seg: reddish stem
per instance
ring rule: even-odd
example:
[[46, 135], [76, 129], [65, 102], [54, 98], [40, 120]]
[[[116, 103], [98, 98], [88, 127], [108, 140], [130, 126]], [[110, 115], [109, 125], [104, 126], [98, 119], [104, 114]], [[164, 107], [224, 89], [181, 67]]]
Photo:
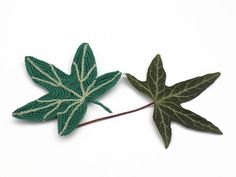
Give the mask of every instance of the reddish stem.
[[113, 115], [100, 118], [90, 121], [83, 123], [79, 125], [78, 126], [79, 129], [80, 127], [88, 125], [94, 123], [105, 120], [113, 118], [127, 114], [135, 112], [146, 108], [154, 104], [154, 102], [152, 102], [146, 105], [133, 110], [128, 111], [116, 114]]

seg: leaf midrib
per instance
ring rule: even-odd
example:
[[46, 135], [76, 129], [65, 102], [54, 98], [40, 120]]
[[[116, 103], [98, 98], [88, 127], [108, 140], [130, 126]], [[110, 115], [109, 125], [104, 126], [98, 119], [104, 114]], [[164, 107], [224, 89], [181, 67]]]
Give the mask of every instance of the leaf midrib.
[[[175, 97], [184, 92], [186, 92], [194, 88], [199, 86], [200, 85], [204, 82], [208, 82], [210, 80], [214, 77], [216, 76], [214, 74], [213, 76], [208, 78], [207, 80], [203, 79], [203, 81], [193, 86], [186, 89], [184, 89], [181, 91], [177, 93], [172, 95], [171, 93], [172, 93], [172, 92], [176, 87], [173, 88], [171, 92], [170, 95], [169, 95], [166, 97], [161, 98], [160, 101], [162, 101], [172, 97]], [[165, 88], [164, 90], [161, 92], [165, 92]], [[188, 86], [188, 83], [187, 84]]]
[[[181, 119], [182, 123], [183, 122], [186, 124], [184, 125], [188, 125], [182, 120], [182, 118], [180, 118], [178, 114], [180, 114], [193, 122], [193, 123], [196, 127], [196, 123], [199, 124], [204, 127], [209, 127], [207, 128], [212, 129], [212, 127], [201, 123], [202, 122], [195, 122], [197, 121], [193, 119], [186, 114], [184, 114], [181, 112], [177, 111], [169, 106], [163, 103], [161, 103], [159, 104], [173, 111], [176, 116], [180, 119]], [[168, 102], [166, 103], [174, 104], [179, 107], [179, 106], [172, 102]], [[166, 114], [168, 114], [167, 111]], [[164, 109], [163, 111], [165, 112]]]

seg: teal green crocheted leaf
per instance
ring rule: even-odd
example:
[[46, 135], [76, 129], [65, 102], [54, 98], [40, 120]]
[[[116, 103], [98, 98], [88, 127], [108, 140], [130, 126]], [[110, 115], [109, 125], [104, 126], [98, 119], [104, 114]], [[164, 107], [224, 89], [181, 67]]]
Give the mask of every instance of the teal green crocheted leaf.
[[129, 81], [136, 89], [148, 96], [153, 100], [154, 104], [154, 108], [153, 119], [163, 139], [166, 148], [168, 147], [171, 140], [171, 121], [177, 122], [188, 128], [208, 132], [219, 134], [223, 134], [222, 133], [219, 128], [214, 125], [210, 122], [198, 115], [190, 111], [183, 108], [180, 104], [189, 101], [193, 99], [199, 95], [215, 81], [220, 75], [220, 73], [214, 73], [195, 78], [178, 83], [170, 87], [166, 86], [165, 82], [166, 78], [166, 73], [165, 73], [160, 55], [157, 55], [153, 60], [148, 68], [147, 79], [146, 81], [140, 81], [130, 74], [126, 74]]
[[26, 67], [29, 74], [33, 80], [35, 82], [47, 90], [49, 93], [34, 101], [29, 103], [13, 112], [14, 117], [21, 119], [33, 121], [45, 121], [57, 118], [58, 120], [58, 131], [60, 135], [67, 135], [75, 129], [83, 118], [86, 112], [88, 103], [94, 103], [99, 105], [109, 112], [111, 112], [111, 110], [101, 103], [96, 100], [97, 97], [103, 94], [113, 87], [117, 83], [121, 76], [121, 72], [117, 71], [105, 74], [97, 78], [97, 70], [94, 56], [90, 47], [87, 43], [83, 43], [78, 49], [75, 55], [72, 65], [70, 75], [66, 74], [54, 66], [45, 62], [30, 56], [25, 58]]

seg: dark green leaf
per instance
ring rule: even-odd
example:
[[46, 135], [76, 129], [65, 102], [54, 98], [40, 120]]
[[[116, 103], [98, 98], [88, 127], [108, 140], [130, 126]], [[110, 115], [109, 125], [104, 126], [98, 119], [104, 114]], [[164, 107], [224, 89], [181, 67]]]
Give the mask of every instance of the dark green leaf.
[[203, 76], [181, 82], [174, 85], [165, 90], [165, 94], [163, 98], [165, 100], [170, 100], [174, 99], [178, 100], [179, 103], [183, 103], [193, 99], [199, 95], [207, 88], [213, 83], [214, 83], [216, 79], [220, 76], [220, 73], [216, 72], [218, 73], [208, 74], [207, 74]]
[[149, 88], [147, 83], [143, 81], [140, 81], [130, 74], [126, 74], [127, 77], [129, 81], [136, 89], [145, 94], [149, 96], [152, 96], [152, 94]]
[[157, 55], [153, 60], [148, 68], [147, 79], [146, 81], [140, 81], [130, 74], [126, 74], [129, 81], [136, 89], [143, 93], [152, 98], [155, 105], [153, 117], [155, 123], [164, 141], [166, 148], [167, 148], [170, 142], [171, 138], [171, 121], [175, 121], [189, 128], [197, 130], [219, 134], [223, 133], [214, 125], [210, 122], [198, 115], [190, 111], [183, 108], [180, 104], [189, 101], [193, 99], [199, 95], [215, 81], [220, 75], [220, 73], [207, 74], [203, 76], [181, 82], [169, 87], [165, 85], [166, 76], [160, 56], [161, 55]]
[[158, 94], [164, 90], [165, 88], [166, 73], [165, 73], [162, 62], [160, 55], [158, 54], [153, 60], [150, 65], [148, 69], [147, 76], [147, 84], [149, 89], [152, 94], [152, 97], [155, 101], [157, 98]]
[[220, 134], [222, 134], [218, 127], [217, 127], [210, 122], [198, 115], [186, 109], [185, 109], [179, 105], [178, 105], [173, 102], [162, 102], [161, 105], [165, 108], [165, 112], [170, 115], [171, 115], [173, 121], [175, 121], [185, 126], [185, 127], [197, 130], [215, 133]]
[[154, 109], [153, 118], [156, 125], [163, 139], [166, 148], [168, 147], [171, 140], [171, 120], [170, 116], [165, 110], [165, 108], [160, 105], [155, 105]]

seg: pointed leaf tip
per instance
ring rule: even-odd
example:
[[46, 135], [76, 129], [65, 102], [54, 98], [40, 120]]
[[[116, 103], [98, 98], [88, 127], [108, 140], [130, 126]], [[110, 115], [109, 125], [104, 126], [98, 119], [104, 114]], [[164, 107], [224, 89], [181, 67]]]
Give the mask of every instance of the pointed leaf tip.
[[224, 134], [217, 127], [210, 122], [198, 115], [192, 112], [181, 107], [181, 103], [189, 101], [193, 99], [199, 95], [212, 84], [214, 83], [216, 79], [220, 76], [220, 72], [211, 73], [201, 76], [184, 81], [178, 83], [172, 86], [166, 86], [165, 82], [166, 78], [166, 74], [163, 65], [160, 54], [157, 54], [150, 64], [148, 68], [147, 77], [146, 81], [141, 81], [127, 72], [126, 75], [129, 81], [136, 89], [152, 98], [155, 103], [154, 116], [153, 114], [154, 121], [160, 133], [166, 148], [169, 146], [171, 139], [171, 121], [177, 122], [185, 126], [185, 127], [207, 132], [219, 134]]
[[34, 57], [30, 56], [25, 56], [25, 65], [28, 66], [30, 65], [30, 61], [34, 60]]
[[215, 73], [210, 73], [207, 75], [214, 75], [216, 79], [222, 74], [219, 72], [213, 72]]
[[80, 45], [89, 45], [89, 43], [85, 42], [84, 42]]
[[25, 62], [27, 62], [31, 57], [32, 56], [25, 56]]
[[218, 77], [222, 74], [219, 72], [214, 73], [218, 76], [216, 77]]
[[160, 61], [162, 66], [162, 62], [161, 55], [160, 54], [157, 54], [152, 61], [153, 63], [154, 61], [158, 63], [159, 63]]
[[169, 142], [164, 142], [165, 144], [165, 149], [169, 149], [168, 148], [170, 144], [170, 140]]
[[153, 116], [153, 119], [155, 123], [164, 142], [166, 148], [168, 148], [168, 147], [170, 143], [172, 134], [171, 127], [171, 119], [170, 115], [166, 112], [165, 108], [160, 105], [156, 104], [155, 104]]
[[221, 73], [219, 72], [214, 72], [216, 73], [211, 73], [208, 75], [212, 75], [216, 78], [213, 80], [217, 80], [221, 75]]
[[218, 127], [214, 128], [216, 129], [214, 133], [219, 135], [223, 135], [223, 133]]
[[157, 58], [161, 59], [161, 55], [159, 54], [157, 54], [155, 58]]
[[31, 61], [35, 61], [33, 62], [37, 61], [41, 61], [41, 60], [34, 58], [36, 57], [30, 56], [25, 56], [25, 62], [27, 63]]

